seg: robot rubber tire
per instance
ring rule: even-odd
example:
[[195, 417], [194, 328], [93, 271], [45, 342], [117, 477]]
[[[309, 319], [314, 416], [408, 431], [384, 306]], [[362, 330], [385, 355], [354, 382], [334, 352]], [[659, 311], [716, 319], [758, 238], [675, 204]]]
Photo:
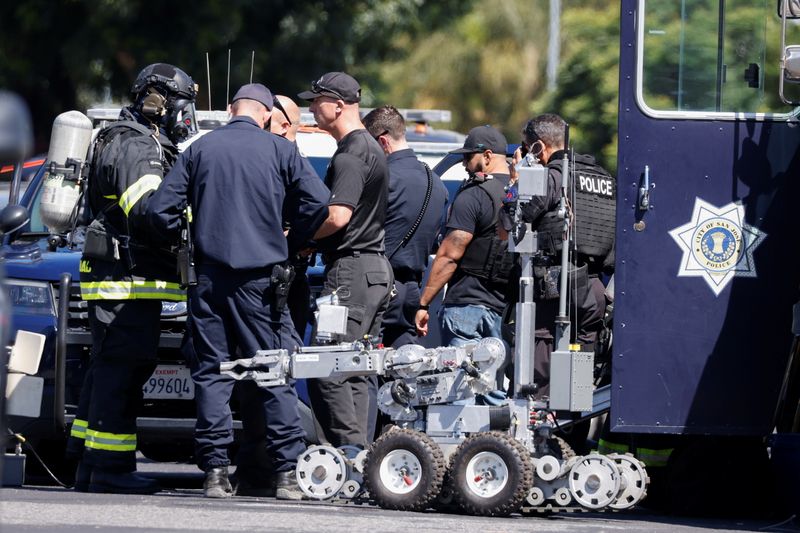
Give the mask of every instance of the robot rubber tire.
[[398, 510], [419, 511], [427, 509], [438, 495], [441, 489], [445, 470], [443, 453], [437, 444], [425, 434], [407, 429], [395, 429], [383, 434], [370, 446], [364, 469], [364, 483], [371, 497], [381, 508]]
[[533, 485], [533, 469], [528, 450], [520, 443], [505, 433], [495, 432], [486, 432], [470, 436], [460, 445], [453, 456], [451, 473], [452, 487], [456, 500], [464, 511], [471, 515], [504, 516], [518, 511]]

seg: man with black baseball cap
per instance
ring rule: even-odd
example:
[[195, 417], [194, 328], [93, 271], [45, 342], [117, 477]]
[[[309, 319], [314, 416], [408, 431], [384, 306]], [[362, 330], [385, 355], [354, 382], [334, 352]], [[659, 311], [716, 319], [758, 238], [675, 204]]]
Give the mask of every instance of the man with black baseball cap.
[[[360, 87], [357, 81], [346, 73], [330, 71], [312, 83], [311, 90], [300, 93], [299, 98], [310, 101], [310, 108], [320, 128], [330, 133], [338, 141], [338, 147], [332, 158], [325, 177], [325, 184], [330, 188], [329, 215], [314, 237], [325, 261], [326, 277], [322, 297], [335, 293], [340, 304], [348, 308], [347, 331], [341, 341], [361, 340], [365, 335], [378, 336], [383, 314], [388, 304], [393, 283], [392, 269], [384, 253], [384, 228], [388, 199], [388, 171], [386, 158], [379, 144], [364, 127], [359, 116]], [[377, 380], [372, 376], [341, 380], [323, 379], [309, 380], [308, 387], [313, 409], [326, 440], [335, 446], [352, 445], [364, 447], [372, 440], [376, 412], [366, 407], [375, 403], [369, 397], [377, 392]]]
[[469, 133], [462, 148], [450, 152], [463, 155], [463, 164], [471, 178], [455, 197], [446, 225], [447, 233], [438, 249], [425, 287], [420, 298], [420, 306], [416, 316], [416, 324], [419, 335], [427, 335], [429, 318], [428, 307], [441, 289], [448, 284], [441, 315], [442, 340], [446, 344], [455, 346], [486, 337], [501, 337], [501, 320], [506, 301], [507, 285], [513, 260], [507, 252], [507, 241], [500, 240], [496, 229], [499, 214], [510, 178], [506, 157], [507, 143], [502, 133], [488, 125], [474, 127]]
[[[223, 499], [233, 495], [228, 476], [228, 449], [234, 440], [229, 402], [235, 381], [220, 374], [220, 364], [238, 353], [248, 355], [264, 349], [294, 349], [302, 343], [291, 323], [289, 312], [276, 289], [277, 280], [287, 279], [288, 246], [282, 224], [287, 213], [292, 227], [303, 228], [306, 241], [326, 217], [329, 193], [307, 160], [301, 156], [295, 144], [264, 129], [270, 119], [274, 101], [271, 92], [261, 84], [247, 84], [236, 93], [230, 106], [232, 120], [191, 144], [179, 158], [148, 205], [148, 217], [154, 228], [169, 241], [177, 236], [182, 212], [190, 205], [193, 216], [191, 224], [196, 266], [196, 283], [188, 287], [189, 340], [192, 349], [186, 352], [196, 392], [197, 419], [195, 431], [195, 456], [199, 467], [205, 471], [204, 496]], [[243, 407], [245, 425], [248, 419], [246, 411], [265, 422], [267, 441], [264, 445], [274, 462], [276, 496], [280, 499], [299, 499], [303, 497], [294, 475], [298, 457], [305, 449], [304, 434], [299, 417], [296, 392], [292, 384], [258, 389], [256, 400]]]

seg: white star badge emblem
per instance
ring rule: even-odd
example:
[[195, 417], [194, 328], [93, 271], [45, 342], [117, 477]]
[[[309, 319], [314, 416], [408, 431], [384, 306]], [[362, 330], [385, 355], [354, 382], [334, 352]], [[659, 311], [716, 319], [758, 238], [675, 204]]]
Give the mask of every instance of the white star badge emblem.
[[683, 250], [679, 277], [702, 277], [713, 291], [718, 296], [735, 276], [756, 277], [756, 270], [753, 258], [753, 253], [767, 235], [744, 222], [744, 206], [738, 203], [731, 203], [719, 208], [697, 197], [691, 221], [668, 232]]

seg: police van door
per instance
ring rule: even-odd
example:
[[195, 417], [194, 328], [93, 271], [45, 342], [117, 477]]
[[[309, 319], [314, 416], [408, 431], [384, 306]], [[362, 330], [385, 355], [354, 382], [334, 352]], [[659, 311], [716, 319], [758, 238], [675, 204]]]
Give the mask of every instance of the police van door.
[[[797, 301], [800, 266], [800, 163], [797, 109], [782, 103], [778, 96], [781, 22], [773, 0], [623, 0], [621, 18], [617, 239], [611, 428], [622, 432], [762, 435], [769, 432], [790, 348], [793, 304]], [[792, 24], [796, 42], [800, 43], [800, 33]]]

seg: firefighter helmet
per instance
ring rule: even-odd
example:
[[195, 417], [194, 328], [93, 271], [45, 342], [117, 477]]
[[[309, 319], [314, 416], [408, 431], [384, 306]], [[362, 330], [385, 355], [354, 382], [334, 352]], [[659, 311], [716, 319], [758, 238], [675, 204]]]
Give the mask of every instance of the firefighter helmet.
[[174, 142], [182, 142], [197, 132], [194, 104], [197, 93], [197, 86], [190, 76], [180, 69], [172, 65], [163, 63], [156, 63], [147, 66], [139, 74], [131, 89], [131, 94], [134, 101], [134, 108], [148, 120], [164, 129], [169, 137]]

